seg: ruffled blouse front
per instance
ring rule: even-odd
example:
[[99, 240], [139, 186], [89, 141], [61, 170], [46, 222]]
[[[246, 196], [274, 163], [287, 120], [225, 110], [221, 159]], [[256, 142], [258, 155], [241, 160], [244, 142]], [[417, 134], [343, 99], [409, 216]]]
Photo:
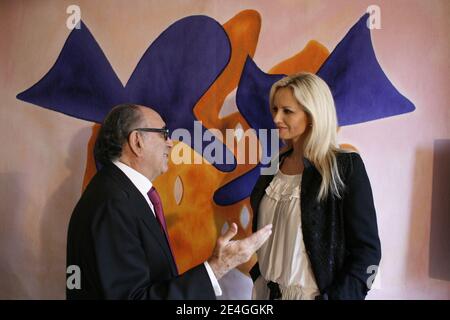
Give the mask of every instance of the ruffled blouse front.
[[[301, 175], [285, 175], [279, 170], [265, 191], [265, 194], [260, 204], [258, 220], [258, 229], [269, 223], [273, 224], [272, 235], [269, 239], [257, 252], [259, 266], [264, 282], [271, 281], [279, 283], [283, 299], [314, 299], [319, 293], [316, 283], [304, 245], [301, 225], [300, 196]], [[268, 291], [262, 284], [262, 292], [256, 293], [256, 299], [267, 299]]]

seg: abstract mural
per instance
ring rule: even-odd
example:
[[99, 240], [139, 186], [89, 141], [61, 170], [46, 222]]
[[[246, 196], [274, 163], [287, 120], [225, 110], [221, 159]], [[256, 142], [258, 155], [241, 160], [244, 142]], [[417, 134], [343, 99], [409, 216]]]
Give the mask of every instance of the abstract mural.
[[[91, 153], [100, 122], [114, 105], [127, 102], [150, 106], [160, 113], [171, 131], [182, 128], [195, 135], [194, 121], [201, 121], [201, 135], [213, 128], [226, 137], [226, 129], [246, 131], [252, 128], [259, 139], [258, 129], [274, 129], [268, 106], [268, 98], [270, 86], [284, 75], [304, 71], [316, 73], [328, 83], [334, 96], [340, 126], [351, 125], [393, 116], [413, 111], [415, 107], [410, 101], [396, 90], [379, 65], [372, 45], [370, 31], [366, 24], [369, 14], [363, 15], [331, 52], [317, 40], [312, 40], [296, 54], [281, 61], [271, 69], [264, 71], [253, 58], [257, 48], [262, 16], [256, 10], [244, 10], [222, 25], [209, 16], [188, 16], [173, 23], [154, 40], [143, 55], [125, 86], [121, 83], [101, 48], [85, 23], [70, 33], [53, 67], [36, 84], [17, 95], [18, 99], [77, 118], [94, 122], [93, 133], [87, 145], [88, 155], [84, 186], [97, 170]], [[208, 258], [219, 234], [233, 221], [239, 225], [238, 238], [251, 234], [251, 211], [248, 198], [259, 174], [262, 164], [238, 163], [235, 157], [239, 147], [247, 148], [245, 141], [236, 133], [234, 149], [229, 149], [217, 134], [215, 140], [223, 150], [223, 158], [234, 160], [218, 163], [203, 153], [209, 144], [197, 145], [192, 141], [175, 141], [175, 148], [182, 144], [192, 158], [205, 157], [199, 164], [169, 164], [169, 171], [154, 181], [162, 196], [170, 235], [179, 270], [182, 272]], [[222, 117], [221, 108], [229, 102], [238, 110]], [[267, 154], [273, 154], [279, 150], [270, 150], [270, 141], [259, 145]], [[239, 269], [246, 273], [254, 263], [254, 258]]]

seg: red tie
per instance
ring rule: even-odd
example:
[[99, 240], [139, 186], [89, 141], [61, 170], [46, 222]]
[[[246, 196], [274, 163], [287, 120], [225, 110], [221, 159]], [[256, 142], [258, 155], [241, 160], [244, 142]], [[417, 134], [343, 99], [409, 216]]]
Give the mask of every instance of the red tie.
[[154, 187], [152, 187], [147, 194], [154, 207], [155, 214], [157, 219], [160, 224], [161, 228], [163, 229], [166, 236], [168, 239], [167, 233], [167, 229], [164, 215], [160, 197], [158, 193]]
[[[170, 243], [166, 224], [160, 197], [158, 193], [154, 187], [152, 187], [147, 194], [154, 207], [154, 211], [157, 219], [166, 237], [166, 239], [169, 245], [170, 250], [175, 263], [175, 260], [172, 249]], [[177, 270], [176, 262], [175, 266]]]

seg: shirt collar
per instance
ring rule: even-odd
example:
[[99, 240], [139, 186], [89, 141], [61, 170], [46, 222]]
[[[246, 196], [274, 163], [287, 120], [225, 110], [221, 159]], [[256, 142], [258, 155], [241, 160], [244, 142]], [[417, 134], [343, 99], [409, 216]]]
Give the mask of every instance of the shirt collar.
[[118, 167], [131, 181], [136, 187], [144, 196], [144, 198], [147, 197], [147, 194], [152, 187], [153, 186], [151, 181], [146, 177], [139, 172], [118, 160], [112, 161], [112, 163]]

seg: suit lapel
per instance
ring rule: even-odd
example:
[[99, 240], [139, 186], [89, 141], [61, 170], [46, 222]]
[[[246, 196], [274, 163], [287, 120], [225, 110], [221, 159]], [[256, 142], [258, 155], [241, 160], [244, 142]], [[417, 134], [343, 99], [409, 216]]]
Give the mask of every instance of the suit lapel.
[[310, 165], [305, 167], [302, 179], [301, 188], [301, 215], [303, 238], [305, 248], [311, 263], [311, 267], [316, 278], [317, 285], [321, 291], [324, 289], [323, 282], [322, 273], [320, 272], [323, 268], [321, 264], [322, 262], [321, 257], [327, 256], [327, 245], [321, 241], [323, 241], [323, 228], [326, 212], [324, 209], [324, 204], [317, 201], [317, 195], [318, 195], [322, 178], [320, 174], [314, 166]]
[[175, 267], [175, 262], [171, 252], [165, 235], [158, 222], [154, 213], [151, 209], [143, 195], [125, 174], [121, 170], [111, 163], [104, 168], [108, 175], [114, 179], [122, 188], [124, 192], [128, 194], [130, 200], [137, 208], [140, 216], [144, 224], [149, 230], [159, 244], [170, 263], [173, 273], [177, 274]]
[[259, 206], [263, 197], [265, 193], [265, 190], [270, 183], [273, 179], [274, 175], [263, 175], [265, 176], [260, 176], [254, 188], [251, 199], [251, 203], [253, 211], [253, 221], [252, 228], [253, 232], [257, 232], [257, 220], [258, 216]]
[[169, 244], [163, 231], [153, 212], [152, 212], [144, 198], [145, 205], [148, 207], [148, 213], [142, 215], [142, 219], [147, 228], [148, 228], [160, 245], [164, 253], [169, 261], [171, 261], [170, 265], [174, 274], [177, 274], [175, 267], [175, 261], [171, 251], [169, 247]]

